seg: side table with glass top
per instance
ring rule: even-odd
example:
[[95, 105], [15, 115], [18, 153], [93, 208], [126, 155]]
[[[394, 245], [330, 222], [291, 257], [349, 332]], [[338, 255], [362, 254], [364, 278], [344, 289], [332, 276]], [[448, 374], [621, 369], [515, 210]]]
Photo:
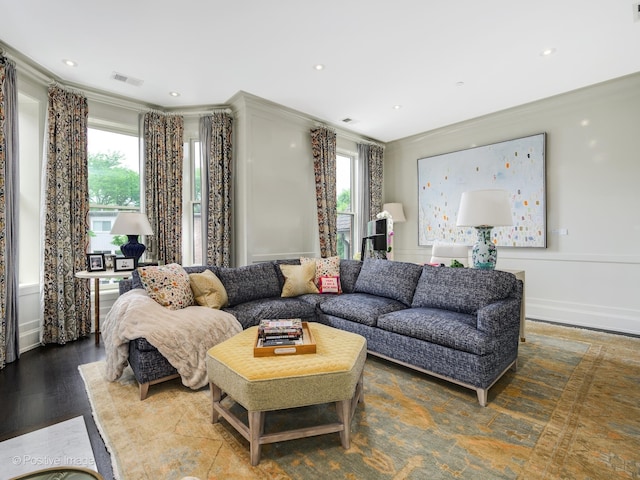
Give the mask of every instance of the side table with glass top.
[[131, 276], [131, 271], [116, 271], [112, 270], [98, 271], [82, 271], [76, 272], [75, 277], [86, 279], [94, 279], [94, 295], [95, 339], [95, 344], [99, 346], [100, 338], [100, 328], [99, 324], [100, 312], [100, 280], [105, 279], [117, 278], [126, 279]]

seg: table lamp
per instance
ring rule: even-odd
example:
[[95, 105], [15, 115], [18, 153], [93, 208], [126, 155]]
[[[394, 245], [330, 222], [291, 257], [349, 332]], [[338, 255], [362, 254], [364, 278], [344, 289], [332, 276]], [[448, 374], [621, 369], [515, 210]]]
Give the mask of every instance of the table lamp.
[[394, 223], [402, 223], [406, 221], [403, 209], [403, 203], [385, 203], [383, 206], [383, 212], [386, 211], [391, 218], [387, 220], [388, 226], [388, 236], [387, 240], [388, 244], [388, 248], [387, 259], [393, 260], [394, 254], [393, 246], [395, 234]]
[[476, 190], [462, 193], [456, 224], [458, 226], [470, 226], [477, 229], [477, 240], [472, 249], [472, 258], [473, 268], [482, 269], [495, 269], [497, 258], [497, 250], [491, 238], [492, 228], [496, 226], [509, 226], [513, 225], [509, 192], [505, 190]]
[[137, 263], [144, 252], [146, 248], [144, 244], [138, 242], [138, 235], [152, 235], [153, 231], [146, 215], [138, 212], [119, 212], [114, 223], [110, 233], [117, 235], [127, 235], [128, 239], [127, 243], [123, 244], [120, 248], [123, 254], [128, 257], [133, 257]]

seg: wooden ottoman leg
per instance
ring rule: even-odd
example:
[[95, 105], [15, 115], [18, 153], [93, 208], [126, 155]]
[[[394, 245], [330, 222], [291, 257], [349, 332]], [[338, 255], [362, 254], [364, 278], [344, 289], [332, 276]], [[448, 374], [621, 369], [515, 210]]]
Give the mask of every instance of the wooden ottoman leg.
[[212, 423], [217, 423], [219, 419], [219, 414], [214, 405], [219, 404], [221, 399], [222, 393], [221, 389], [216, 385], [210, 382], [210, 389], [212, 396]]
[[344, 428], [340, 431], [340, 437], [343, 448], [348, 449], [350, 446], [351, 412], [351, 400], [344, 400], [342, 401], [336, 402], [336, 405], [338, 416]]
[[251, 465], [254, 466], [258, 465], [261, 454], [261, 448], [262, 444], [259, 442], [264, 431], [265, 411], [249, 411], [248, 414], [250, 442], [250, 455]]

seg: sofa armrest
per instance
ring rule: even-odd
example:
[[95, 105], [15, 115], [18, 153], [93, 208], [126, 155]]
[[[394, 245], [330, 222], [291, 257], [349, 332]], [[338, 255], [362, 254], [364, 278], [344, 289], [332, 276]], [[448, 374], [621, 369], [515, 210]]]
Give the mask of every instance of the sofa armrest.
[[129, 279], [123, 279], [119, 281], [119, 294], [121, 295], [132, 289], [132, 281]]
[[496, 338], [505, 337], [503, 336], [519, 338], [520, 324], [520, 313], [521, 299], [510, 297], [510, 298], [493, 303], [478, 310], [477, 319], [477, 329]]

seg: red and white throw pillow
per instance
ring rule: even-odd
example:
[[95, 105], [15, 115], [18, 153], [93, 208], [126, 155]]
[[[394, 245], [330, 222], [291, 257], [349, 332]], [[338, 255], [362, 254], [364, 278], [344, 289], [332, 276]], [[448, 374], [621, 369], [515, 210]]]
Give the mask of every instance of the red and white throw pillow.
[[321, 276], [319, 279], [319, 283], [318, 287], [319, 293], [332, 293], [337, 294], [341, 293], [340, 276]]

